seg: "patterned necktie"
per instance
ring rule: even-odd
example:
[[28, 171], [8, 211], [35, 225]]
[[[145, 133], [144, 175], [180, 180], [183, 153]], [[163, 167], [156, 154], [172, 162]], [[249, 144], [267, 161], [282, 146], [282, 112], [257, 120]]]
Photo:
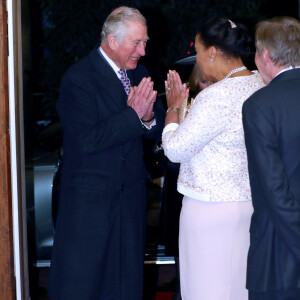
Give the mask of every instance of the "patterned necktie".
[[125, 70], [121, 69], [117, 72], [121, 75], [121, 81], [124, 87], [126, 94], [128, 95], [130, 91], [130, 87], [131, 87], [130, 81], [126, 74]]

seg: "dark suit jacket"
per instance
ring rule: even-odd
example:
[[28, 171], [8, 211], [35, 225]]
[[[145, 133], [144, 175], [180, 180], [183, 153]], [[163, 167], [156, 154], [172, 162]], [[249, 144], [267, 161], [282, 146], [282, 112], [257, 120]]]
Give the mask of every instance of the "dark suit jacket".
[[248, 158], [250, 180], [254, 210], [250, 228], [251, 242], [248, 256], [247, 289], [254, 291], [267, 291], [281, 289], [286, 290], [300, 288], [300, 69], [295, 69], [280, 74], [276, 77], [265, 87], [259, 90], [244, 103], [243, 110], [243, 120]]
[[[159, 139], [164, 123], [164, 114], [156, 109], [155, 112], [157, 125], [150, 130], [145, 129], [134, 110], [126, 104], [127, 97], [121, 82], [102, 56], [95, 50], [69, 69], [64, 76], [57, 106], [64, 133], [64, 147], [60, 200], [57, 219], [54, 246], [52, 257], [49, 291], [53, 300], [142, 300], [144, 245], [146, 214], [146, 197], [145, 170], [143, 152], [143, 137]], [[127, 71], [132, 85], [137, 85], [144, 76], [148, 76], [146, 69], [141, 64], [134, 70]]]

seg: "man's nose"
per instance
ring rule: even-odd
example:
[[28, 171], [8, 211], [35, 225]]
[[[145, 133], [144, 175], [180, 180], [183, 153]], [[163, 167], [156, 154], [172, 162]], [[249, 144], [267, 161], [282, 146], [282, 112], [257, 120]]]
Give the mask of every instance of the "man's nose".
[[140, 43], [138, 46], [137, 50], [138, 50], [139, 55], [144, 56], [145, 56], [146, 53], [145, 48], [146, 50], [146, 45], [144, 43]]

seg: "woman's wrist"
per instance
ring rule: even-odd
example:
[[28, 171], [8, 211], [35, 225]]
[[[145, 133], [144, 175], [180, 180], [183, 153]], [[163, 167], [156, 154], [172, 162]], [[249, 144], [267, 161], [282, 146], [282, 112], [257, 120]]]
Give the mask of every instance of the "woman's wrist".
[[178, 115], [180, 111], [180, 109], [174, 106], [170, 106], [167, 110], [167, 114], [169, 111], [175, 111]]

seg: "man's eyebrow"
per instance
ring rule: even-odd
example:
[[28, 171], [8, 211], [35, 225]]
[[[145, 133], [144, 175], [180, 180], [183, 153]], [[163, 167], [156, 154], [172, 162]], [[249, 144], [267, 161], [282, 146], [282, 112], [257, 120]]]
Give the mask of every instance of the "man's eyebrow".
[[135, 42], [145, 41], [149, 41], [151, 39], [148, 37], [144, 39], [138, 39], [132, 40]]

